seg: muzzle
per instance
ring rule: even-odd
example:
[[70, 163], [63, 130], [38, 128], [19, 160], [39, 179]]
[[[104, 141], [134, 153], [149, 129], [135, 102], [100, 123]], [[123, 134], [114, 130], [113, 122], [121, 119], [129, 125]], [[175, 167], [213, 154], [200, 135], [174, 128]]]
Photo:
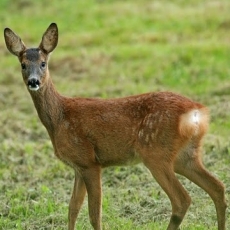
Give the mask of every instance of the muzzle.
[[33, 91], [37, 91], [39, 89], [40, 85], [40, 81], [39, 80], [35, 78], [32, 78], [28, 80], [28, 84], [27, 84], [29, 89]]

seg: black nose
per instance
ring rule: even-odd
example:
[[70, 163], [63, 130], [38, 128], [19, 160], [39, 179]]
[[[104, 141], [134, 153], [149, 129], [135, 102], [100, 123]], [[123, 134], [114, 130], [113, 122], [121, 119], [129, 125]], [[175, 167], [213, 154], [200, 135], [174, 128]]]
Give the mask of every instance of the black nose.
[[31, 78], [33, 79], [29, 79], [28, 82], [28, 86], [31, 88], [37, 88], [40, 84], [39, 80], [35, 78]]

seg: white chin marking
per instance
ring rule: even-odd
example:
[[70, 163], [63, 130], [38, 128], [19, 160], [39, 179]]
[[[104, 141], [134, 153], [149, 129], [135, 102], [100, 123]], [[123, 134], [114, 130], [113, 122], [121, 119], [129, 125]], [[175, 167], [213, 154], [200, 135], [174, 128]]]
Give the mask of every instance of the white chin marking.
[[37, 91], [40, 87], [37, 85], [38, 86], [34, 87], [29, 86], [29, 90], [33, 91]]

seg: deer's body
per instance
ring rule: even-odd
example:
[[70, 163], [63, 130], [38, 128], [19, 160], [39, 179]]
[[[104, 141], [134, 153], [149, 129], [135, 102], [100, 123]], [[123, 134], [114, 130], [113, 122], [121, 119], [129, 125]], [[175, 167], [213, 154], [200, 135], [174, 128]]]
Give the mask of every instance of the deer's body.
[[200, 155], [201, 140], [208, 128], [209, 116], [207, 108], [182, 96], [168, 92], [151, 93], [115, 99], [70, 98], [62, 96], [55, 90], [47, 68], [48, 54], [56, 47], [58, 34], [56, 24], [51, 24], [43, 36], [42, 41], [38, 49], [27, 49], [21, 39], [9, 29], [5, 29], [5, 38], [8, 49], [19, 58], [22, 68], [23, 79], [28, 88], [39, 116], [49, 134], [57, 157], [72, 167], [75, 171], [75, 183], [69, 207], [69, 230], [74, 230], [76, 219], [87, 190], [88, 196], [89, 212], [91, 224], [95, 230], [101, 230], [101, 169], [108, 166], [129, 164], [139, 162], [143, 162], [171, 200], [172, 208], [172, 214], [167, 230], [177, 230], [190, 204], [190, 197], [175, 176], [175, 172], [183, 175], [205, 190], [211, 197], [215, 203], [219, 230], [225, 230], [225, 212], [226, 206], [223, 184], [209, 173], [203, 166]]
[[[50, 135], [57, 157], [71, 166], [75, 161], [75, 165], [81, 167], [90, 167], [92, 163], [97, 163], [102, 167], [140, 162], [143, 157], [141, 151], [142, 147], [151, 149], [160, 148], [168, 148], [170, 144], [172, 151], [168, 155], [169, 158], [175, 157], [178, 150], [182, 149], [182, 146], [187, 144], [188, 140], [196, 130], [202, 134], [206, 131], [208, 124], [208, 112], [205, 107], [186, 98], [176, 94], [169, 92], [150, 93], [122, 98], [110, 99], [74, 98], [63, 97], [54, 90], [52, 82], [51, 84], [55, 97], [45, 96], [47, 91], [46, 86], [39, 94], [36, 92], [31, 92], [32, 97], [40, 118]], [[181, 120], [183, 114], [188, 114], [191, 120], [184, 126], [186, 127], [194, 124], [194, 128], [186, 137], [180, 129]], [[86, 154], [84, 147], [88, 146]], [[93, 153], [89, 156], [89, 150]], [[198, 121], [194, 120], [197, 117]], [[179, 145], [177, 150], [176, 145]], [[200, 130], [200, 123], [202, 126]], [[46, 111], [45, 113], [40, 111]]]

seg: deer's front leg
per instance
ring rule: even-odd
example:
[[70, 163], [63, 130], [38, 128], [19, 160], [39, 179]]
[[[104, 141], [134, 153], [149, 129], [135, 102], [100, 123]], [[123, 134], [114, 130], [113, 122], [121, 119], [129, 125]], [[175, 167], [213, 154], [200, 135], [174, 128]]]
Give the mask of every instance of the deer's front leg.
[[76, 220], [84, 199], [86, 193], [86, 189], [84, 181], [81, 175], [76, 171], [75, 172], [75, 179], [74, 186], [71, 199], [69, 205], [69, 211], [68, 218], [69, 220], [68, 225], [68, 229], [70, 230], [74, 230]]
[[101, 200], [102, 194], [101, 196], [102, 191], [101, 186], [101, 167], [97, 165], [90, 168], [84, 170], [82, 174], [86, 187], [88, 195], [88, 202], [89, 214], [90, 222], [94, 229], [95, 230], [100, 230], [102, 229], [101, 224], [101, 209], [102, 203], [101, 205]]

